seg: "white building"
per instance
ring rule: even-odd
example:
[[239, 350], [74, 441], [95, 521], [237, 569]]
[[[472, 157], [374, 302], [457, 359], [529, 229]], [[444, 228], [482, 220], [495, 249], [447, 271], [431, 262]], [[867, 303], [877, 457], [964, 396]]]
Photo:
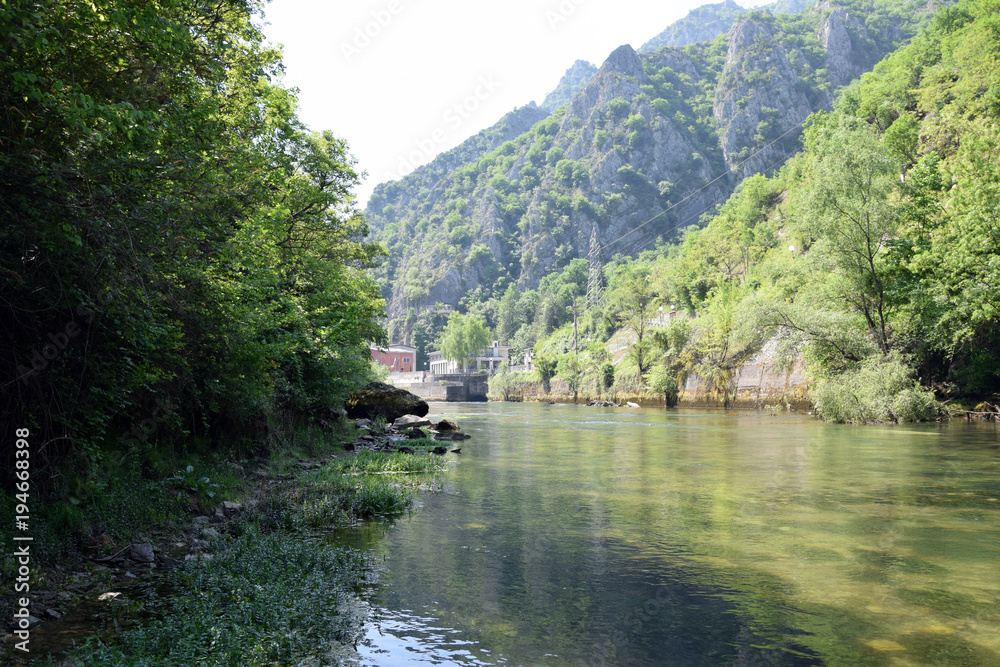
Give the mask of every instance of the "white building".
[[[479, 355], [473, 359], [473, 363], [469, 364], [467, 372], [476, 372], [485, 371], [491, 374], [495, 372], [501, 364], [508, 361], [510, 346], [501, 346], [495, 339], [490, 346], [480, 351]], [[461, 362], [444, 358], [441, 351], [431, 351], [429, 355], [430, 372], [438, 375], [458, 374], [463, 372]]]

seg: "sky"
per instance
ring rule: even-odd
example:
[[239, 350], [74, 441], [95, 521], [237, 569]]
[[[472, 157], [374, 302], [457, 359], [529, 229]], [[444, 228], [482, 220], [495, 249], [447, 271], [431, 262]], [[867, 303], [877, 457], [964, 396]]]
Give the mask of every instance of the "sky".
[[265, 8], [265, 36], [270, 43], [282, 45], [286, 70], [283, 85], [299, 89], [300, 117], [312, 130], [328, 130], [347, 140], [359, 170], [368, 174], [355, 193], [363, 207], [377, 183], [395, 180], [499, 120], [505, 113], [535, 100], [539, 105], [565, 72], [578, 58], [600, 66], [613, 50], [625, 43], [637, 48], [706, 0], [510, 0], [487, 2], [472, 0], [272, 0]]

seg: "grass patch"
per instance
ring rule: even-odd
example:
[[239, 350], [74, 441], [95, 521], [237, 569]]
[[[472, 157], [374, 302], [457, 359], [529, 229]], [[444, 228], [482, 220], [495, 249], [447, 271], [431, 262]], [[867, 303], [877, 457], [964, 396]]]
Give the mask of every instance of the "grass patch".
[[438, 457], [396, 453], [363, 451], [350, 456], [339, 458], [304, 476], [297, 481], [291, 497], [298, 507], [293, 523], [299, 522], [310, 529], [377, 518], [392, 518], [405, 512], [412, 502], [414, 490], [424, 479], [410, 475], [432, 474], [444, 470], [446, 462]]
[[285, 489], [268, 497], [256, 506], [248, 509], [245, 518], [267, 530], [310, 531], [355, 524], [363, 520], [395, 518], [407, 511], [412, 504], [416, 488], [427, 482], [429, 476], [446, 468], [448, 462], [437, 456], [363, 451], [336, 459], [315, 470], [300, 476]]
[[252, 525], [240, 536], [222, 539], [212, 561], [194, 563], [166, 575], [166, 587], [172, 589], [168, 598], [158, 599], [152, 592], [145, 605], [157, 615], [142, 627], [124, 631], [110, 643], [93, 639], [72, 653], [82, 664], [108, 667], [143, 664], [184, 665], [252, 665], [298, 664], [307, 659], [334, 660], [337, 649], [356, 644], [363, 632], [364, 615], [352, 592], [358, 590], [372, 568], [362, 553], [354, 550], [329, 548], [319, 543], [295, 539], [282, 532], [267, 534]]
[[[441, 472], [446, 468], [446, 460], [436, 456], [417, 455], [383, 452], [376, 452], [365, 450], [351, 456], [338, 459], [324, 466], [319, 471], [319, 475], [334, 474], [374, 474], [397, 473], [404, 474]], [[414, 450], [426, 445], [423, 440], [414, 440]]]

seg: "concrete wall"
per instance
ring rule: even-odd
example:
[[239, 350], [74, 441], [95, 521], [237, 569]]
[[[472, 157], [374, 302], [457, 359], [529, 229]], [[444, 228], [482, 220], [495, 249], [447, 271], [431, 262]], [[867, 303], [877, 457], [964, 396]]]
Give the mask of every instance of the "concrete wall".
[[388, 382], [394, 386], [407, 390], [426, 400], [454, 402], [475, 401], [486, 401], [488, 376], [480, 374], [458, 374], [440, 375], [422, 372], [416, 373], [391, 373]]
[[[679, 393], [679, 404], [683, 406], [704, 407], [763, 408], [770, 405], [801, 410], [813, 409], [808, 397], [810, 386], [805, 376], [801, 359], [796, 360], [790, 369], [784, 368], [780, 362], [777, 341], [770, 341], [761, 351], [738, 369], [724, 388], [710, 388], [706, 380], [695, 374], [688, 374]], [[543, 394], [540, 382], [533, 382], [524, 388], [524, 400], [543, 400], [572, 401], [572, 394], [565, 382], [554, 378], [550, 384], [550, 394]], [[663, 405], [663, 396], [648, 394], [619, 393], [615, 397], [618, 402], [631, 401], [647, 405]], [[602, 397], [590, 396], [588, 389], [582, 389], [579, 398], [580, 403]]]
[[805, 376], [802, 359], [796, 359], [791, 368], [785, 368], [779, 363], [776, 340], [767, 343], [761, 351], [737, 370], [726, 388], [709, 388], [707, 381], [694, 374], [689, 374], [681, 390], [679, 398], [682, 404], [691, 405], [760, 408], [769, 405], [778, 405], [795, 409], [810, 409], [812, 405], [808, 398], [809, 384]]

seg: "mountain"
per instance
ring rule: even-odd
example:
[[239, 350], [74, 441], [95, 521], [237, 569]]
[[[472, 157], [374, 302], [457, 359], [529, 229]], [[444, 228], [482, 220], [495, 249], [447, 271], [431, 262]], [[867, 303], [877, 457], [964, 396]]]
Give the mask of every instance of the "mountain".
[[[739, 18], [747, 13], [747, 9], [732, 0], [725, 0], [724, 2], [704, 5], [690, 11], [688, 15], [672, 24], [659, 34], [641, 46], [638, 52], [651, 52], [666, 47], [680, 47], [704, 41], [709, 41], [726, 32], [736, 23]], [[780, 0], [757, 8], [776, 14], [795, 14], [803, 11], [814, 4], [816, 0]]]
[[547, 95], [540, 107], [550, 113], [559, 107], [570, 103], [574, 95], [586, 85], [599, 70], [596, 66], [584, 60], [577, 60], [566, 72], [555, 89]]
[[530, 290], [545, 276], [588, 254], [595, 231], [604, 257], [633, 254], [694, 221], [724, 201], [743, 177], [777, 169], [797, 147], [799, 128], [811, 112], [830, 107], [834, 90], [873, 66], [926, 20], [926, 0], [885, 1], [872, 8], [861, 0], [845, 0], [837, 4], [826, 2], [794, 16], [750, 10], [725, 33], [708, 42], [640, 54], [628, 45], [617, 48], [569, 103], [550, 114], [533, 104], [511, 113], [498, 124], [397, 182], [377, 185], [366, 210], [371, 229], [391, 253], [378, 273], [390, 318], [401, 322], [412, 307], [418, 311], [437, 302], [463, 306], [499, 296], [511, 282]]
[[710, 40], [728, 31], [746, 10], [732, 0], [725, 0], [724, 2], [704, 5], [692, 10], [683, 18], [672, 24], [659, 34], [648, 41], [640, 47], [639, 52], [653, 52], [665, 47], [679, 47]]

